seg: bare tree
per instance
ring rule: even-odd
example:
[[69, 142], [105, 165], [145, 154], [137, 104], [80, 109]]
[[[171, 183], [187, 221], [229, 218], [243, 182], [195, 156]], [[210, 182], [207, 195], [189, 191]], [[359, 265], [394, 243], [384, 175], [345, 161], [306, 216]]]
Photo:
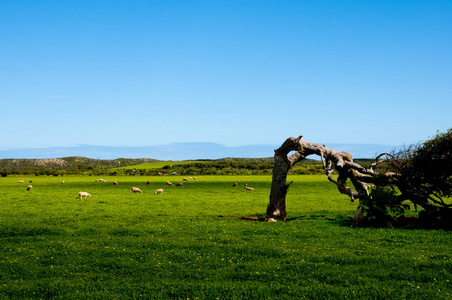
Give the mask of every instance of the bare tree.
[[[387, 212], [392, 211], [402, 215], [405, 210], [411, 207], [403, 201], [410, 200], [416, 208], [420, 205], [424, 210], [424, 215], [436, 220], [439, 218], [451, 220], [451, 204], [447, 204], [443, 198], [452, 196], [452, 128], [446, 134], [439, 134], [433, 139], [426, 142], [421, 146], [413, 146], [397, 153], [384, 153], [377, 156], [367, 168], [353, 162], [352, 154], [345, 152], [339, 152], [317, 143], [310, 143], [302, 139], [302, 136], [289, 138], [275, 151], [272, 182], [270, 196], [270, 202], [267, 208], [267, 220], [272, 221], [286, 220], [287, 216], [286, 207], [286, 196], [291, 183], [287, 183], [287, 174], [292, 167], [307, 156], [314, 154], [320, 156], [327, 179], [337, 186], [339, 192], [348, 196], [351, 201], [359, 200], [359, 208], [367, 220], [372, 219], [382, 222], [387, 222], [395, 219]], [[353, 188], [346, 185], [348, 180], [352, 183]], [[387, 167], [377, 170], [383, 163]], [[337, 178], [333, 177], [333, 172], [337, 172]], [[432, 170], [433, 162], [436, 167]], [[296, 152], [288, 156], [292, 151]]]

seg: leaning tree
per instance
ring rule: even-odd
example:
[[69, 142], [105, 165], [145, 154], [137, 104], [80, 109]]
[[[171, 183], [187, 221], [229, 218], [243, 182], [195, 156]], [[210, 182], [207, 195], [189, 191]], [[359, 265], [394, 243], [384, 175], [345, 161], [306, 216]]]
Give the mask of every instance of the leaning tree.
[[[351, 153], [335, 151], [322, 144], [308, 142], [299, 137], [290, 137], [275, 151], [272, 182], [270, 196], [270, 202], [267, 208], [267, 220], [272, 221], [286, 220], [286, 196], [291, 183], [287, 183], [287, 176], [291, 168], [297, 163], [309, 155], [316, 155], [320, 156], [327, 179], [338, 187], [339, 192], [348, 196], [351, 201], [359, 200], [358, 211], [361, 218], [373, 224], [387, 224], [395, 221], [394, 215], [403, 216], [405, 210], [410, 209], [409, 201], [413, 204], [415, 209], [423, 208], [419, 214], [419, 219], [426, 220], [431, 224], [450, 225], [452, 220], [452, 205], [448, 197], [452, 197], [452, 128], [445, 133], [437, 133], [436, 136], [422, 144], [408, 147], [397, 152], [379, 154], [366, 168], [354, 162]], [[353, 187], [348, 186], [350, 181]]]

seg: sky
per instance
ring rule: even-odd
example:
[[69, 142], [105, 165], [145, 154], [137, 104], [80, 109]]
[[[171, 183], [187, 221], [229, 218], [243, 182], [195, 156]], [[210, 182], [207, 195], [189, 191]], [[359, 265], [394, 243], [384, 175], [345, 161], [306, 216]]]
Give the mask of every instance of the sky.
[[209, 142], [232, 147], [257, 144], [281, 144], [287, 137], [303, 135], [308, 142], [397, 145], [418, 143], [452, 127], [452, 1], [371, 1], [292, 1], [288, 0], [272, 1], [172, 1], [125, 1], [70, 1], [16, 1], [0, 0], [0, 150], [26, 148], [66, 147], [78, 145], [129, 146], [150, 146], [176, 143]]

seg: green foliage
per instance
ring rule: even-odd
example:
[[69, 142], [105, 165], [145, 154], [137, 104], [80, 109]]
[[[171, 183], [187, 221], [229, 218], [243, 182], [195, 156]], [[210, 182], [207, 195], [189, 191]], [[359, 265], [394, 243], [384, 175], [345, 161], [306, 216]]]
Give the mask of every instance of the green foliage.
[[[94, 182], [95, 178], [86, 176], [65, 176], [63, 185], [55, 177], [39, 176], [10, 176], [0, 179], [0, 279], [0, 299], [131, 299], [136, 298], [155, 299], [358, 299], [451, 299], [452, 257], [451, 253], [452, 231], [394, 230], [383, 228], [359, 228], [352, 225], [351, 216], [357, 207], [321, 176], [289, 176], [288, 180], [293, 181], [288, 199], [291, 219], [287, 222], [271, 223], [246, 221], [227, 217], [264, 217], [272, 176], [198, 176], [198, 180], [185, 182], [183, 187], [165, 186], [165, 180], [182, 181], [182, 176], [157, 177], [129, 176], [108, 177], [106, 183]], [[92, 198], [75, 199], [79, 191], [91, 192]], [[34, 189], [26, 192], [27, 183], [19, 184], [18, 179], [33, 182]], [[130, 186], [139, 186], [143, 194], [131, 194]], [[256, 189], [252, 193], [243, 188], [244, 182]], [[163, 195], [153, 195], [154, 190], [163, 187]], [[239, 187], [232, 187], [233, 182], [239, 182]], [[120, 184], [112, 185], [114, 179]]]
[[399, 216], [404, 214], [405, 210], [403, 205], [399, 202], [398, 196], [396, 192], [392, 187], [377, 185], [375, 189], [372, 189], [370, 193], [370, 197], [362, 197], [360, 201], [360, 208], [368, 221], [372, 224], [377, 225], [377, 224], [384, 225], [386, 221], [391, 221], [394, 216]]
[[374, 178], [373, 184], [377, 187], [371, 190], [370, 196], [364, 195], [359, 196], [361, 207], [368, 220], [381, 224], [394, 220], [393, 216], [402, 215], [405, 209], [403, 201], [408, 200], [414, 203], [416, 208], [419, 205], [427, 211], [425, 219], [433, 226], [444, 228], [450, 228], [451, 204], [444, 199], [452, 196], [452, 128], [445, 133], [438, 133], [431, 139], [419, 145], [408, 147], [392, 155], [386, 168], [396, 172], [394, 177], [383, 174]]
[[448, 197], [452, 196], [452, 128], [445, 133], [437, 133], [432, 139], [428, 140], [414, 150], [407, 168], [404, 173], [409, 177], [411, 189], [426, 195], [437, 194], [435, 195]]

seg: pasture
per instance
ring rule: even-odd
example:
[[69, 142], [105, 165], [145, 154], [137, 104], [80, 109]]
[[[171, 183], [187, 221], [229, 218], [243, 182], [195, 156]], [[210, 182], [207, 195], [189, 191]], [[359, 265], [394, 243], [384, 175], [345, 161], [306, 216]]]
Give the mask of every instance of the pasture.
[[[239, 217], [264, 217], [270, 192], [271, 176], [200, 176], [181, 187], [165, 185], [165, 181], [182, 182], [182, 176], [106, 176], [107, 182], [96, 182], [93, 176], [42, 177], [10, 176], [0, 179], [0, 299], [34, 298], [77, 299], [300, 299], [452, 299], [452, 232], [440, 230], [361, 228], [353, 226], [351, 217], [357, 206], [320, 175], [298, 175], [287, 178], [293, 182], [288, 193], [288, 221], [273, 223], [246, 221]], [[87, 191], [92, 197], [76, 199], [80, 191]], [[139, 187], [144, 193], [132, 195], [131, 186]], [[153, 194], [158, 187], [165, 189], [162, 195]], [[245, 182], [256, 190], [245, 191]], [[27, 184], [33, 185], [33, 190], [26, 191]], [[239, 187], [231, 186], [238, 181]]]

